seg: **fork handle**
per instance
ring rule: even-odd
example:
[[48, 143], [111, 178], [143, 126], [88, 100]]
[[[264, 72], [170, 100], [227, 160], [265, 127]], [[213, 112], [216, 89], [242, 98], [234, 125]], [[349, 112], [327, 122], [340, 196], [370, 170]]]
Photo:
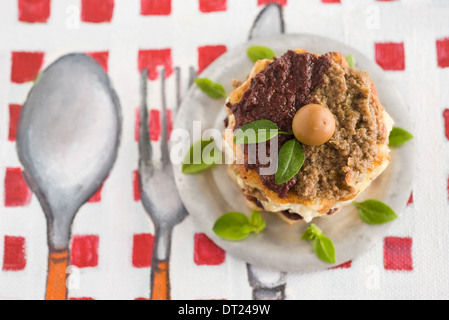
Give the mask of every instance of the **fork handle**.
[[46, 293], [45, 300], [67, 300], [67, 290], [66, 283], [67, 273], [66, 273], [69, 262], [69, 251], [70, 250], [66, 249], [58, 251], [54, 250], [50, 250], [49, 254], [48, 267], [48, 273], [47, 282]]
[[280, 286], [273, 288], [254, 288], [253, 291], [253, 300], [284, 300], [285, 298], [285, 285], [280, 285]]
[[169, 263], [167, 259], [163, 261], [155, 261], [152, 265], [151, 288], [151, 300], [170, 300], [170, 296], [169, 273]]

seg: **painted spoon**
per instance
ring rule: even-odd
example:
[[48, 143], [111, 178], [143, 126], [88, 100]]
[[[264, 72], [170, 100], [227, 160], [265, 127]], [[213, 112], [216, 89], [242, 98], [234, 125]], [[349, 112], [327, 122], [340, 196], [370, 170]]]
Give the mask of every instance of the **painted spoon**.
[[72, 223], [78, 210], [98, 189], [109, 173], [116, 159], [121, 131], [121, 114], [119, 101], [104, 70], [91, 58], [83, 54], [69, 54], [56, 61], [42, 73], [31, 90], [20, 114], [18, 129], [17, 146], [19, 158], [24, 168], [24, 178], [39, 200], [47, 220], [49, 253], [46, 300], [56, 300], [67, 299], [66, 273], [69, 262], [69, 247]]

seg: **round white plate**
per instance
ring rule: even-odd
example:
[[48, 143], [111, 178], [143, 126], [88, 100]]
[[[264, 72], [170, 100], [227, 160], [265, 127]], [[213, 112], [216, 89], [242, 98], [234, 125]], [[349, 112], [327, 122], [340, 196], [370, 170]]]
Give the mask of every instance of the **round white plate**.
[[[303, 221], [290, 227], [276, 215], [268, 213], [261, 213], [267, 222], [267, 228], [259, 234], [252, 234], [245, 240], [236, 242], [224, 240], [215, 235], [212, 229], [215, 222], [222, 214], [231, 211], [250, 213], [240, 190], [227, 175], [226, 165], [218, 165], [214, 169], [195, 175], [184, 175], [181, 171], [181, 165], [174, 165], [174, 172], [178, 189], [188, 211], [194, 218], [200, 229], [228, 253], [256, 266], [283, 271], [293, 272], [321, 270], [331, 266], [319, 260], [314, 254], [311, 243], [300, 239], [307, 226]], [[228, 93], [232, 91], [231, 80], [236, 79], [244, 80], [254, 65], [245, 54], [250, 45], [262, 45], [270, 47], [280, 56], [289, 49], [303, 48], [313, 53], [322, 54], [331, 51], [336, 51], [346, 55], [353, 54], [357, 62], [357, 68], [368, 71], [377, 88], [380, 101], [395, 121], [395, 125], [411, 131], [412, 127], [404, 101], [389, 81], [387, 76], [377, 65], [355, 49], [334, 40], [314, 35], [298, 34], [294, 35], [281, 35], [253, 40], [232, 49], [215, 61], [200, 75], [224, 85]], [[373, 227], [362, 222], [354, 206], [349, 205], [332, 217], [315, 219], [314, 222], [333, 240], [336, 250], [337, 265], [352, 260], [375, 244], [383, 239], [392, 223]], [[390, 205], [399, 215], [399, 222], [412, 188], [413, 156], [413, 141], [404, 146], [391, 151], [391, 163], [387, 169], [357, 200], [361, 201], [367, 199], [377, 199]], [[188, 130], [193, 137], [193, 121], [201, 121], [202, 131], [211, 128], [224, 129], [224, 99], [215, 100], [209, 98], [193, 85], [186, 95], [177, 117], [174, 127]]]

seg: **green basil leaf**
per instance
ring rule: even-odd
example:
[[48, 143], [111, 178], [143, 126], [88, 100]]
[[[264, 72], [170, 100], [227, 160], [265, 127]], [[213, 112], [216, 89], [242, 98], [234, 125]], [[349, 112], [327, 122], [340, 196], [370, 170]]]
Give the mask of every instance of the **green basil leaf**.
[[277, 57], [276, 56], [275, 52], [271, 49], [267, 47], [263, 46], [252, 46], [247, 50], [247, 54], [251, 61], [255, 63], [259, 60], [268, 59], [273, 61], [273, 57]]
[[368, 200], [361, 203], [353, 202], [353, 204], [357, 207], [360, 218], [366, 223], [372, 225], [377, 225], [387, 223], [397, 219], [398, 217], [396, 213], [389, 206], [382, 202], [375, 200]]
[[194, 80], [194, 81], [201, 91], [202, 91], [210, 97], [214, 99], [226, 98], [227, 94], [224, 88], [221, 84], [213, 82], [212, 80], [205, 78], [198, 78]]
[[229, 240], [241, 240], [245, 238], [252, 232], [254, 228], [250, 224], [250, 222], [248, 218], [245, 214], [237, 212], [228, 212], [220, 217], [215, 223], [213, 227], [213, 231], [219, 236], [224, 239]]
[[254, 227], [254, 232], [258, 233], [264, 230], [266, 226], [266, 222], [263, 219], [259, 211], [253, 211], [250, 217], [250, 219], [249, 221], [250, 225]]
[[238, 130], [235, 135], [234, 140], [234, 144], [248, 144], [264, 142], [269, 140], [277, 136], [280, 132], [280, 128], [273, 122], [269, 120], [258, 120], [247, 124]]
[[288, 141], [284, 144], [280, 150], [278, 158], [278, 166], [277, 171], [275, 175], [275, 182], [277, 185], [281, 185], [287, 182], [293, 178], [299, 171], [304, 163], [305, 157], [302, 147], [298, 140], [293, 139]]
[[389, 136], [389, 146], [392, 147], [397, 147], [401, 146], [406, 142], [412, 139], [413, 139], [413, 135], [411, 134], [407, 131], [403, 129], [398, 127], [394, 127], [391, 132]]
[[322, 235], [315, 238], [313, 243], [313, 247], [314, 251], [318, 258], [327, 263], [331, 264], [335, 264], [336, 262], [335, 248], [332, 241], [326, 236], [323, 233]]
[[[201, 140], [192, 145], [182, 164], [182, 172], [185, 174], [193, 174], [201, 172], [215, 165], [219, 155], [213, 139], [209, 140]], [[210, 153], [203, 154], [206, 147], [212, 150]]]
[[346, 58], [346, 59], [348, 63], [351, 68], [355, 68], [356, 61], [354, 56], [351, 54], [349, 54]]
[[302, 236], [301, 240], [312, 240], [322, 235], [323, 233], [321, 229], [317, 226], [314, 224], [310, 224]]

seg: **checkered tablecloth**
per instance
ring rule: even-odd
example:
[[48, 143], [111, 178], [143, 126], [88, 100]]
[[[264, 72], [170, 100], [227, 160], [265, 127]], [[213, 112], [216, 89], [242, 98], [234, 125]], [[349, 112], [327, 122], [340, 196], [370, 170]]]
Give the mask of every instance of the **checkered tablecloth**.
[[[70, 279], [68, 299], [148, 299], [154, 226], [141, 205], [137, 180], [139, 105], [139, 69], [149, 68], [151, 140], [156, 141], [161, 137], [158, 66], [164, 66], [167, 73], [167, 85], [170, 126], [176, 103], [174, 69], [180, 67], [183, 93], [187, 87], [189, 68], [193, 67], [200, 73], [216, 58], [231, 48], [246, 41], [255, 17], [268, 2], [277, 2], [282, 6], [287, 33], [312, 33], [336, 39], [356, 48], [381, 66], [404, 98], [415, 127], [416, 159], [414, 188], [407, 207], [382, 241], [355, 260], [330, 270], [303, 274], [286, 274], [285, 299], [400, 299], [449, 298], [449, 179], [449, 1], [427, 0], [105, 0], [1, 0], [0, 5], [0, 299], [41, 299], [45, 297], [48, 253], [46, 220], [39, 203], [24, 181], [15, 143], [17, 123], [21, 108], [38, 74], [62, 55], [73, 52], [82, 52], [90, 55], [106, 70], [120, 99], [123, 116], [123, 128], [118, 158], [109, 176], [97, 193], [79, 211], [72, 227]], [[212, 242], [190, 216], [174, 228], [170, 261], [171, 295], [173, 299], [252, 299], [253, 295], [245, 263], [232, 257]]]

